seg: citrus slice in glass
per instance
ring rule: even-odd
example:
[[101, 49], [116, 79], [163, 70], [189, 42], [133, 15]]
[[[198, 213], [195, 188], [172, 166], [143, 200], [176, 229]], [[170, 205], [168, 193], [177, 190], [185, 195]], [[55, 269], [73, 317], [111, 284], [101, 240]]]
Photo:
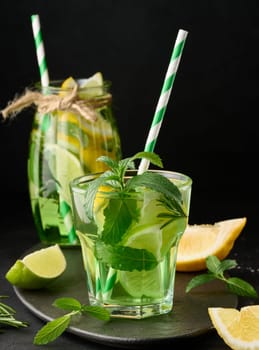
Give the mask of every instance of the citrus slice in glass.
[[88, 98], [102, 95], [103, 93], [103, 77], [101, 72], [97, 72], [88, 78], [84, 79], [80, 79], [76, 80], [72, 77], [67, 78], [62, 84], [61, 87], [64, 91], [61, 91], [61, 95], [65, 95], [69, 91], [65, 91], [68, 90], [73, 89], [75, 86], [77, 82], [78, 84], [80, 89], [79, 93], [79, 97], [84, 98]]
[[81, 89], [85, 89], [84, 91], [80, 91], [79, 96], [83, 98], [93, 97], [102, 95], [103, 93], [103, 77], [101, 72], [98, 72], [86, 79], [79, 79], [78, 82]]
[[240, 311], [234, 308], [212, 307], [208, 308], [208, 312], [213, 325], [219, 335], [230, 348], [234, 350], [241, 350], [245, 349], [254, 350], [259, 350], [259, 305], [250, 305], [241, 308]]
[[219, 260], [223, 260], [230, 252], [236, 240], [241, 233], [246, 223], [246, 217], [242, 218], [238, 218], [221, 221], [212, 224], [192, 225], [188, 225], [179, 243], [177, 257], [177, 263], [176, 267], [177, 271], [198, 271], [206, 269], [206, 259], [209, 255], [213, 255], [217, 256]]
[[78, 230], [77, 229], [76, 233], [79, 239], [80, 243], [83, 261], [83, 264], [85, 271], [89, 272], [92, 277], [93, 280], [95, 276], [95, 268], [96, 266], [95, 259], [93, 251], [94, 251], [93, 242], [86, 234], [84, 234]]
[[28, 289], [37, 289], [42, 288], [46, 286], [51, 282], [58, 277], [62, 275], [65, 270], [67, 265], [65, 257], [63, 253], [58, 244], [54, 244], [56, 245], [51, 246], [37, 250], [27, 255], [22, 259], [18, 259], [13, 265], [7, 272], [5, 276], [8, 281], [13, 285], [21, 288]]
[[51, 172], [53, 176], [56, 180], [58, 185], [58, 190], [60, 194], [67, 203], [70, 204], [71, 200], [69, 184], [71, 180], [84, 174], [81, 164], [77, 157], [66, 149], [58, 145], [54, 144], [50, 144], [45, 148], [46, 156], [48, 160], [48, 164]]
[[151, 298], [159, 298], [163, 297], [164, 293], [164, 288], [163, 290], [164, 282], [164, 275], [161, 269], [160, 264], [153, 269], [148, 271], [144, 270], [140, 271], [133, 270], [135, 271], [120, 271], [119, 276], [119, 280], [122, 286], [129, 294], [135, 298], [144, 298], [142, 297]]

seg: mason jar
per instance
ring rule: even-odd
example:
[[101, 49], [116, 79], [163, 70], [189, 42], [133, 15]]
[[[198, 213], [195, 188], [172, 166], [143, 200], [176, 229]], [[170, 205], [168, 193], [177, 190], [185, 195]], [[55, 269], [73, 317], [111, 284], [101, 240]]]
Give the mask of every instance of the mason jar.
[[121, 144], [116, 121], [114, 117], [112, 106], [112, 96], [110, 92], [110, 82], [104, 81], [102, 85], [96, 86], [81, 87], [84, 79], [70, 81], [62, 85], [62, 81], [51, 81], [48, 87], [43, 88], [40, 84], [36, 85], [39, 91], [50, 99], [43, 103], [50, 104], [46, 110], [54, 109], [44, 113], [44, 106], [38, 107], [34, 116], [30, 138], [28, 160], [28, 173], [29, 193], [33, 217], [40, 241], [48, 245], [57, 243], [61, 245], [78, 245], [79, 243], [73, 224], [71, 208], [71, 198], [69, 186], [70, 181], [76, 177], [90, 173], [101, 172], [106, 170], [104, 163], [96, 161], [99, 156], [108, 156], [116, 160], [121, 159]]

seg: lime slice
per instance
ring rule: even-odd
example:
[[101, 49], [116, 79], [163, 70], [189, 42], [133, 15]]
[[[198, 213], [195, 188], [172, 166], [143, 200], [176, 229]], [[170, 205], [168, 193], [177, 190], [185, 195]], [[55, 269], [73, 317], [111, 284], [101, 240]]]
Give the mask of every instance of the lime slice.
[[[74, 78], [70, 77], [68, 78], [62, 83], [61, 88], [65, 90], [72, 89], [73, 89], [76, 83], [78, 83], [80, 88], [80, 90], [85, 90], [79, 92], [79, 97], [84, 98], [99, 96], [103, 94], [103, 77], [101, 72], [98, 72], [86, 79], [81, 79], [75, 80]], [[61, 91], [61, 95], [65, 95], [68, 91]]]
[[28, 289], [37, 289], [42, 288], [46, 286], [52, 281], [61, 275], [65, 271], [66, 267], [66, 260], [64, 255], [58, 244], [51, 246], [37, 250], [25, 256], [22, 260], [18, 259], [14, 264], [8, 271], [5, 276], [6, 278], [11, 284], [21, 288]]
[[124, 243], [122, 244], [132, 248], [141, 249], [145, 249], [152, 253], [159, 261], [161, 258], [160, 253], [162, 241], [162, 234], [160, 229], [160, 225], [156, 223], [157, 224], [151, 224], [137, 225], [133, 228], [135, 229], [130, 230], [130, 234], [128, 237], [126, 244]]
[[164, 275], [159, 264], [157, 267], [151, 270], [147, 271], [144, 270], [140, 271], [135, 270], [130, 272], [128, 271], [120, 271], [119, 280], [122, 286], [129, 294], [135, 298], [141, 298], [145, 297], [150, 298], [159, 298], [163, 297], [164, 293], [164, 283], [163, 278], [164, 280]]
[[186, 219], [181, 217], [167, 225], [163, 226], [164, 222], [159, 219], [159, 214], [166, 212], [166, 210], [160, 205], [158, 205], [159, 195], [157, 192], [151, 191], [145, 191], [144, 201], [141, 212], [139, 222], [133, 225], [130, 228], [124, 238], [122, 244], [133, 248], [144, 249], [148, 250], [155, 256], [158, 261], [161, 261], [173, 245], [178, 241], [179, 237], [186, 227]]
[[85, 234], [84, 234], [77, 230], [76, 233], [79, 239], [80, 243], [83, 261], [83, 263], [85, 271], [90, 272], [90, 274], [92, 277], [93, 280], [95, 276], [95, 265], [96, 267], [95, 259], [93, 251], [94, 249], [92, 240]]
[[81, 89], [86, 89], [86, 91], [84, 91], [80, 92], [79, 96], [83, 98], [98, 96], [102, 95], [103, 93], [103, 77], [101, 72], [98, 72], [96, 73], [87, 79], [79, 79], [78, 82]]
[[51, 172], [53, 176], [56, 180], [58, 184], [60, 194], [67, 203], [71, 205], [71, 200], [69, 184], [71, 180], [84, 174], [81, 164], [77, 157], [70, 152], [66, 149], [58, 145], [54, 144], [51, 144], [46, 146], [45, 152], [49, 167]]

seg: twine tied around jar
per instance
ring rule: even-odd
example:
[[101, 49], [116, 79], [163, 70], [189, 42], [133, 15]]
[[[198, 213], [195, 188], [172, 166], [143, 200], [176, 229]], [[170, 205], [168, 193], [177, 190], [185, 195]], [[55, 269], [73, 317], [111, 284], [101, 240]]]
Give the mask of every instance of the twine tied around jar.
[[11, 116], [15, 115], [24, 109], [32, 105], [36, 105], [38, 112], [45, 114], [51, 112], [58, 110], [64, 111], [68, 111], [80, 115], [86, 119], [90, 121], [97, 121], [97, 114], [95, 108], [101, 107], [107, 104], [111, 99], [111, 94], [107, 94], [103, 96], [90, 98], [86, 100], [79, 98], [78, 93], [78, 87], [77, 83], [71, 91], [72, 92], [67, 92], [65, 96], [57, 95], [53, 94], [45, 95], [37, 91], [27, 90], [24, 95], [14, 100], [7, 105], [1, 112], [5, 120], [6, 119]]

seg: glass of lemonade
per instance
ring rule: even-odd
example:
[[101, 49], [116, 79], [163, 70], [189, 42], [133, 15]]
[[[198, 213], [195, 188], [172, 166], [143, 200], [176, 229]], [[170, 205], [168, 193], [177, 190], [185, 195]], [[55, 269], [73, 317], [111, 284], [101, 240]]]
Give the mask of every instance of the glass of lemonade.
[[74, 80], [70, 78], [64, 81], [52, 81], [49, 87], [38, 87], [42, 94], [66, 97], [74, 87], [75, 82], [79, 86], [76, 98], [87, 105], [96, 116], [96, 121], [91, 121], [76, 113], [69, 110], [56, 110], [50, 113], [42, 113], [36, 111], [33, 122], [29, 145], [28, 170], [29, 191], [32, 211], [35, 224], [41, 242], [48, 244], [72, 245], [79, 244], [72, 222], [71, 205], [71, 197], [68, 183], [74, 178], [81, 175], [106, 170], [104, 164], [96, 162], [96, 158], [104, 154], [114, 159], [119, 159], [121, 155], [120, 138], [112, 109], [110, 89], [110, 83], [100, 80], [100, 73], [96, 73], [97, 83], [92, 80], [90, 84], [85, 82], [89, 82], [89, 79]]
[[[173, 184], [170, 189], [170, 193], [162, 189], [163, 182], [158, 185], [161, 190], [153, 190], [147, 186], [143, 186], [136, 182], [129, 191], [122, 192], [104, 185], [100, 186], [94, 200], [92, 216], [86, 209], [88, 198], [86, 194], [90, 183], [102, 174], [91, 174], [74, 179], [70, 184], [72, 196], [74, 223], [80, 240], [84, 266], [86, 273], [89, 302], [93, 305], [100, 305], [109, 309], [113, 317], [120, 317], [138, 319], [167, 313], [172, 310], [173, 304], [177, 250], [179, 241], [186, 228], [188, 221], [191, 193], [192, 181], [190, 177], [184, 174], [170, 171], [148, 170], [148, 172], [158, 174], [167, 179]], [[126, 170], [124, 178], [126, 183], [138, 175], [136, 170]]]

